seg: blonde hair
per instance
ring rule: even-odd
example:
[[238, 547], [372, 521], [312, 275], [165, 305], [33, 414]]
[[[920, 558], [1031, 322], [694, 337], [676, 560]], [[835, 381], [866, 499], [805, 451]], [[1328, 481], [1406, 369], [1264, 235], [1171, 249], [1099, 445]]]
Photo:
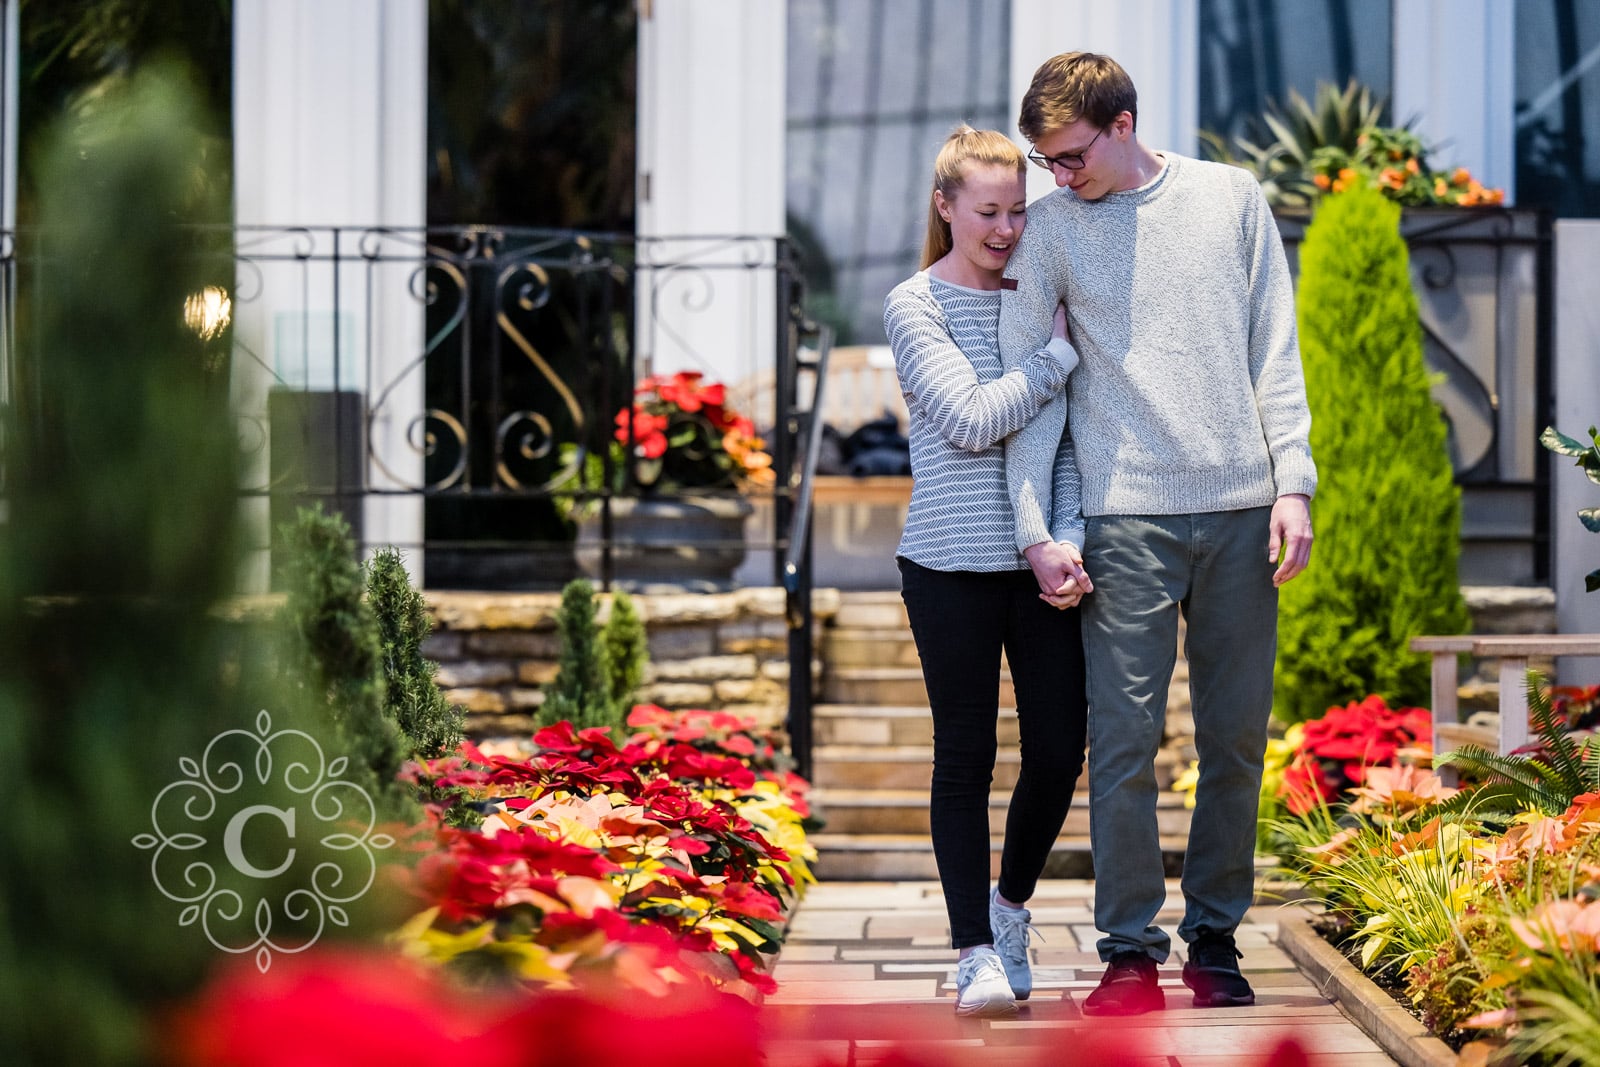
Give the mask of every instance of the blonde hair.
[[1116, 61], [1105, 55], [1085, 52], [1070, 52], [1053, 56], [1038, 68], [1022, 101], [1018, 122], [1019, 131], [1029, 142], [1036, 142], [1048, 133], [1083, 119], [1100, 128], [1108, 127], [1122, 111], [1129, 112], [1137, 129], [1137, 94], [1131, 78]]
[[942, 195], [946, 201], [953, 201], [965, 184], [968, 164], [1012, 166], [1020, 176], [1026, 171], [1026, 159], [1021, 149], [1004, 134], [994, 130], [978, 130], [963, 124], [951, 133], [937, 155], [929, 199], [928, 222], [920, 269], [925, 269], [949, 253], [953, 244], [950, 225], [940, 214], [935, 193]]

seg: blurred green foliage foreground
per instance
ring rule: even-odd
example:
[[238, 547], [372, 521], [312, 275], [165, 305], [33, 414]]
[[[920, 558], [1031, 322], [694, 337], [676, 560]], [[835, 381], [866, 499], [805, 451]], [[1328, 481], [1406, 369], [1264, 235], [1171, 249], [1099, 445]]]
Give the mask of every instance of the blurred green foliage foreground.
[[38, 232], [22, 237], [13, 391], [0, 433], [0, 750], [10, 766], [0, 776], [0, 1042], [8, 1063], [113, 1065], [153, 1062], [151, 1036], [163, 1007], [198, 988], [208, 969], [243, 956], [262, 967], [314, 939], [357, 929], [374, 880], [370, 840], [319, 856], [320, 818], [362, 819], [364, 791], [338, 778], [338, 746], [256, 653], [272, 645], [255, 627], [222, 621], [215, 608], [230, 592], [237, 563], [236, 435], [228, 413], [229, 337], [203, 338], [184, 322], [185, 301], [208, 285], [232, 290], [234, 262], [226, 191], [204, 177], [207, 135], [184, 77], [170, 68], [131, 76], [30, 149], [40, 195]]

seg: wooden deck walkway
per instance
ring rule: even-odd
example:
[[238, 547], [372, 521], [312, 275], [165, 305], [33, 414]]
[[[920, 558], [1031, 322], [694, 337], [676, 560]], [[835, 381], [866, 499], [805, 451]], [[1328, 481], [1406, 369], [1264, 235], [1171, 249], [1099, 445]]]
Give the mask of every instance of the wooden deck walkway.
[[[1396, 1063], [1315, 986], [1276, 945], [1278, 908], [1255, 907], [1237, 934], [1245, 971], [1257, 992], [1257, 1004], [1248, 1008], [1196, 1009], [1181, 982], [1181, 945], [1161, 971], [1167, 1010], [1129, 1019], [1085, 1018], [1078, 1007], [1102, 974], [1091, 913], [1095, 884], [1087, 881], [1042, 882], [1031, 906], [1037, 931], [1034, 994], [1014, 1018], [1001, 1021], [958, 1019], [954, 1013], [954, 964], [940, 890], [937, 882], [827, 883], [812, 887], [796, 916], [775, 972], [780, 988], [762, 1012], [783, 1040], [770, 1049], [770, 1067], [831, 1062], [858, 1067], [894, 1062], [905, 1053], [917, 1064], [1028, 1065], [1104, 1064], [1119, 1067], [1263, 1067], [1284, 1038], [1295, 1039], [1306, 1054], [1307, 1067], [1386, 1067]], [[1176, 883], [1169, 883], [1168, 903], [1158, 922], [1175, 930], [1182, 906]]]

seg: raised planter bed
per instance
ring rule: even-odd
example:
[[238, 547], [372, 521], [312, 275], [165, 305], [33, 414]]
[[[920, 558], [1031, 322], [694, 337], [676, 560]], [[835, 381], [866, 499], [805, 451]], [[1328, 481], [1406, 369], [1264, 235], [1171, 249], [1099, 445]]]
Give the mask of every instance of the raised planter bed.
[[1285, 909], [1278, 921], [1280, 947], [1324, 995], [1329, 997], [1390, 1055], [1405, 1067], [1455, 1067], [1459, 1061], [1455, 1052], [1389, 996], [1311, 927], [1311, 916], [1302, 909]]

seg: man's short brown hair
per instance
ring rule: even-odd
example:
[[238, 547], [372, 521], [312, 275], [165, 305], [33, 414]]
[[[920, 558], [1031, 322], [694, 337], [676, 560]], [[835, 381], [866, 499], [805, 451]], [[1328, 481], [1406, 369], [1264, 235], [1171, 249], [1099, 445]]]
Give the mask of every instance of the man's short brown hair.
[[1029, 142], [1036, 142], [1053, 130], [1064, 128], [1084, 118], [1097, 127], [1106, 128], [1122, 111], [1128, 111], [1137, 124], [1137, 96], [1132, 80], [1121, 66], [1108, 56], [1085, 52], [1069, 52], [1053, 56], [1038, 68], [1022, 101], [1018, 122], [1019, 131]]

